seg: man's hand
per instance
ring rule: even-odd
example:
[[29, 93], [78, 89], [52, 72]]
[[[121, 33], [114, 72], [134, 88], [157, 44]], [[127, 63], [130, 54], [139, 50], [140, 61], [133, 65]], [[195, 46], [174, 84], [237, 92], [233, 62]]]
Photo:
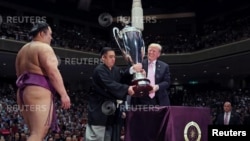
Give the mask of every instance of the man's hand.
[[124, 120], [126, 117], [126, 113], [124, 112], [123, 111], [121, 116]]
[[146, 71], [143, 69], [142, 68], [141, 72], [145, 78], [146, 76], [147, 78], [146, 74]]
[[136, 87], [134, 86], [129, 86], [128, 90], [128, 94], [131, 96], [134, 95], [135, 91], [134, 93], [133, 87]]
[[61, 105], [63, 109], [69, 109], [71, 105], [70, 99], [68, 95], [63, 95], [65, 96], [61, 96]]
[[140, 63], [136, 63], [138, 64], [135, 64], [132, 66], [134, 71], [137, 72], [141, 72], [142, 70], [142, 64]]
[[153, 89], [148, 93], [154, 93], [159, 90], [159, 85], [151, 85]]

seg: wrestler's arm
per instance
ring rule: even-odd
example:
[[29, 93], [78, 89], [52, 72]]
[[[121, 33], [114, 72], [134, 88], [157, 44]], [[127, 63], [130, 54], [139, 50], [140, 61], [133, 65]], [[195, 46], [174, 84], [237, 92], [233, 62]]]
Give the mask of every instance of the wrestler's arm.
[[58, 61], [53, 49], [48, 45], [44, 45], [40, 48], [41, 50], [39, 52], [39, 59], [41, 66], [45, 71], [46, 74], [49, 78], [51, 83], [55, 89], [59, 94], [62, 97], [67, 95], [66, 89], [65, 89], [62, 77], [58, 69]]

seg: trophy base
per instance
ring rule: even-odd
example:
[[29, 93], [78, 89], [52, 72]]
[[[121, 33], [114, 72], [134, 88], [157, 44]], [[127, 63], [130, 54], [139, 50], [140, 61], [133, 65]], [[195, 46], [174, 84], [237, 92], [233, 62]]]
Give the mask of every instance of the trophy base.
[[149, 95], [149, 91], [150, 91], [154, 88], [150, 85], [150, 81], [147, 79], [138, 79], [140, 80], [136, 80], [132, 81], [132, 85], [136, 85], [135, 86], [133, 89], [135, 93], [132, 97], [140, 97], [147, 96]]

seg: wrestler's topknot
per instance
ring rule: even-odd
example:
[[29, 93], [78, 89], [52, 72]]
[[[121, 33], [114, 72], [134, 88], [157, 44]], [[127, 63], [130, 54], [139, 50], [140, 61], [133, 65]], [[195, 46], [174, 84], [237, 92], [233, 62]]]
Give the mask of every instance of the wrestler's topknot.
[[29, 34], [32, 38], [36, 36], [39, 32], [47, 30], [49, 27], [49, 25], [45, 22], [39, 22], [35, 24], [34, 25], [30, 31]]

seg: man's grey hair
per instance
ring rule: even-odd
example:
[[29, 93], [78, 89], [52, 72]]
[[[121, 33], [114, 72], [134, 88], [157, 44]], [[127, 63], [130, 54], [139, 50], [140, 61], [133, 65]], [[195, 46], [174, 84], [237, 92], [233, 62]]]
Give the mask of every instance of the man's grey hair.
[[151, 43], [148, 47], [148, 48], [153, 47], [154, 47], [158, 48], [161, 53], [162, 47], [160, 44], [156, 43]]

